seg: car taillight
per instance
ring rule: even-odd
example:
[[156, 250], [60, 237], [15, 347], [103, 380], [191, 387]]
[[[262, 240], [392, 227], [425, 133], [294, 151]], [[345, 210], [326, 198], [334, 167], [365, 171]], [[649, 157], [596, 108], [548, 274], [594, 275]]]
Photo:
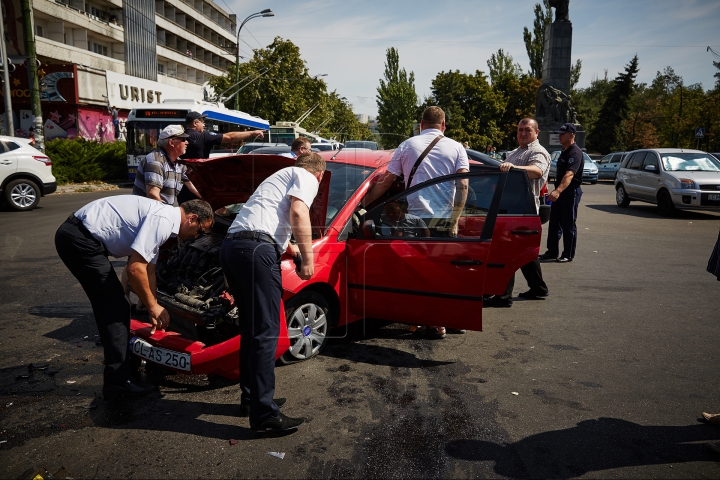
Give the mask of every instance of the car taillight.
[[46, 166], [51, 166], [52, 164], [52, 162], [50, 158], [46, 156], [33, 156], [34, 159], [38, 161], [44, 162]]

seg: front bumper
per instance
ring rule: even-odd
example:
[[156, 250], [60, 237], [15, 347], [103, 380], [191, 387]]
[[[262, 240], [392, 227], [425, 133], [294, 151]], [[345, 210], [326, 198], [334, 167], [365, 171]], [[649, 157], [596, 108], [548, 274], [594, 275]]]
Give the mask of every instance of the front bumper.
[[713, 191], [694, 189], [674, 189], [670, 190], [674, 205], [679, 209], [697, 209], [720, 210], [720, 191]]
[[597, 182], [598, 180], [598, 173], [593, 173], [595, 174], [583, 174], [582, 179], [583, 182]]

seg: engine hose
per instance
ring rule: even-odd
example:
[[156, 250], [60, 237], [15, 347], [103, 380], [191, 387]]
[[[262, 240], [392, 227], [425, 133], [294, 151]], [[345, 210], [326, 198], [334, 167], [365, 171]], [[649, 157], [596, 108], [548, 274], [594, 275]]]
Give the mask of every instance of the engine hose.
[[175, 299], [180, 302], [198, 309], [208, 309], [209, 307], [207, 303], [201, 300], [180, 293], [176, 293], [174, 296]]

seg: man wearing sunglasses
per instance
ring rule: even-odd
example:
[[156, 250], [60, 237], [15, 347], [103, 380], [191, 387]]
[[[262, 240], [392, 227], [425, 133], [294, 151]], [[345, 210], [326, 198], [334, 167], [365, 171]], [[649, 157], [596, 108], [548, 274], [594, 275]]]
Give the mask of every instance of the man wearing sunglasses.
[[312, 153], [311, 143], [309, 139], [302, 137], [298, 137], [292, 142], [291, 147], [291, 151], [287, 153], [283, 153], [278, 155], [290, 158], [296, 158], [301, 155], [309, 153]]

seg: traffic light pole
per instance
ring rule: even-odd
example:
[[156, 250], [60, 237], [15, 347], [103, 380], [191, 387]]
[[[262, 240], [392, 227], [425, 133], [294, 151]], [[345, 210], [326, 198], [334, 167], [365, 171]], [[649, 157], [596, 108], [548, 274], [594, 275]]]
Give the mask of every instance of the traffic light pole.
[[32, 113], [34, 117], [33, 126], [36, 143], [35, 148], [43, 152], [45, 151], [45, 144], [42, 115], [39, 91], [38, 70], [35, 43], [35, 37], [32, 7], [32, 0], [21, 0], [21, 5], [23, 21], [26, 50]]
[[5, 126], [6, 134], [10, 136], [14, 136], [14, 128], [12, 110], [12, 105], [9, 75], [9, 60], [7, 54], [5, 39], [5, 20], [4, 17], [0, 23], [0, 54], [2, 58], [3, 66], [2, 74], [3, 84], [3, 90], [6, 118]]

